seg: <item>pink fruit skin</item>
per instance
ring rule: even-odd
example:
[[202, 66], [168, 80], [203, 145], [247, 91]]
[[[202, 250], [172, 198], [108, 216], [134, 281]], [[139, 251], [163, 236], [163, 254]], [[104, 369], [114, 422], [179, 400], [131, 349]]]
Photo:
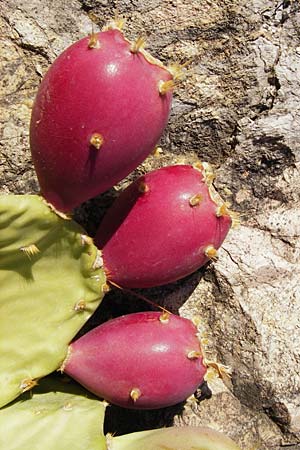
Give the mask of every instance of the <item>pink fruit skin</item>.
[[[172, 79], [171, 74], [165, 69], [147, 61], [141, 52], [135, 53], [130, 52], [130, 45], [119, 30], [110, 30], [96, 34], [101, 48], [88, 48], [89, 37], [84, 38], [71, 46], [60, 55], [52, 65], [41, 83], [33, 108], [30, 131], [30, 140], [32, 155], [43, 196], [58, 209], [62, 211], [69, 211], [88, 199], [104, 191], [126, 176], [140, 164], [154, 148], [162, 133], [168, 119], [172, 95], [170, 91], [161, 96], [158, 87], [159, 81]], [[103, 143], [99, 150], [89, 143], [93, 133], [99, 133], [103, 139]]]
[[[203, 380], [206, 370], [201, 357], [190, 359], [186, 355], [192, 351], [200, 352], [200, 344], [196, 336], [197, 330], [191, 321], [175, 315], [170, 315], [167, 323], [160, 322], [161, 312], [143, 312], [126, 315], [109, 321], [91, 331], [71, 344], [69, 356], [64, 367], [64, 371], [92, 392], [112, 403], [126, 408], [155, 409], [175, 404], [184, 400], [194, 392]], [[129, 394], [134, 389], [140, 391], [140, 397], [134, 402]]]
[[[156, 170], [146, 175], [129, 186], [114, 203], [104, 218], [97, 232], [95, 240], [97, 246], [102, 250], [107, 278], [122, 287], [133, 288], [151, 287], [173, 282], [193, 272], [206, 263], [209, 259], [205, 254], [205, 249], [211, 245], [218, 250], [231, 227], [231, 219], [229, 215], [217, 217], [216, 212], [217, 206], [212, 200], [202, 174], [199, 170], [187, 165], [177, 165]], [[191, 206], [189, 200], [196, 194], [202, 195], [199, 205]], [[146, 192], [142, 193], [138, 190], [142, 180], [147, 187]]]

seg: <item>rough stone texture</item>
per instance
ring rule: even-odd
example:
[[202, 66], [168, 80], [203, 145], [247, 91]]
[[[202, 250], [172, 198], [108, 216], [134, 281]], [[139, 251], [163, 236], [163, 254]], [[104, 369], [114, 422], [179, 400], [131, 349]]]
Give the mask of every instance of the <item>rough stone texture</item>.
[[[223, 363], [233, 368], [232, 384], [214, 383], [211, 388], [215, 395], [211, 398], [203, 392], [202, 401], [154, 412], [132, 412], [113, 407], [108, 409], [107, 430], [119, 433], [165, 425], [186, 423], [210, 425], [226, 432], [246, 450], [290, 448], [297, 449], [300, 445], [300, 309], [299, 265], [300, 247], [300, 183], [299, 179], [300, 139], [300, 7], [298, 1], [244, 0], [121, 0], [117, 1], [95, 0], [46, 1], [42, 0], [2, 0], [0, 7], [1, 45], [0, 116], [1, 137], [0, 148], [0, 191], [5, 192], [37, 192], [38, 186], [31, 162], [28, 141], [30, 110], [39, 81], [54, 58], [70, 43], [104, 24], [111, 16], [118, 15], [127, 18], [126, 33], [131, 39], [141, 34], [148, 36], [148, 49], [164, 61], [190, 62], [184, 81], [178, 86], [169, 125], [162, 140], [164, 152], [160, 158], [150, 158], [132, 175], [107, 194], [88, 202], [75, 215], [93, 233], [105, 209], [116, 194], [135, 175], [166, 164], [201, 159], [211, 162], [217, 170], [216, 185], [223, 196], [241, 213], [242, 225], [239, 230], [233, 230], [224, 245], [218, 261], [179, 283], [162, 288], [143, 291], [144, 295], [185, 316], [202, 315], [204, 327], [210, 336], [210, 351]], [[102, 321], [114, 315], [146, 307], [132, 296], [111, 292], [93, 320]]]

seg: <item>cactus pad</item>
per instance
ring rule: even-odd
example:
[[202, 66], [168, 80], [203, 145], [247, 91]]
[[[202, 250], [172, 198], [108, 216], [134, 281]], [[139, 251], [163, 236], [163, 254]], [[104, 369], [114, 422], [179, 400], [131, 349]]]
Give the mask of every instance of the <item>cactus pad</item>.
[[184, 426], [186, 427], [174, 427], [138, 432], [110, 439], [108, 438], [108, 450], [150, 450], [154, 449], [185, 450], [240, 450], [240, 448], [229, 438], [223, 434], [216, 431], [210, 428], [206, 427]]
[[64, 450], [68, 449], [77, 450], [106, 450], [106, 445], [102, 430], [105, 410], [105, 404], [95, 399], [74, 383], [63, 382], [52, 376], [42, 380], [40, 385], [34, 390], [33, 395], [29, 392], [24, 394], [21, 398], [0, 410], [0, 449], [21, 450]]
[[0, 283], [1, 287], [0, 302], [0, 406], [4, 405], [35, 385], [38, 379], [57, 369], [65, 357], [69, 343], [98, 306], [103, 296], [105, 280], [102, 270], [98, 268], [98, 253], [90, 238], [85, 235], [81, 227], [71, 220], [59, 216], [41, 197], [33, 195], [1, 195], [0, 200]]

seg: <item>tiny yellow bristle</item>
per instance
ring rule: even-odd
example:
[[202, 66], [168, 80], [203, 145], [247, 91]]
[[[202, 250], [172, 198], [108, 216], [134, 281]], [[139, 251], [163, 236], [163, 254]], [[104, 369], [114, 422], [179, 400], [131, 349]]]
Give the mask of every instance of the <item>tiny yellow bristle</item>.
[[88, 48], [92, 49], [96, 49], [100, 48], [100, 43], [98, 37], [96, 33], [93, 32], [89, 35]]
[[31, 245], [21, 247], [20, 250], [25, 253], [28, 257], [38, 254], [40, 251], [36, 245], [35, 244], [31, 244]]
[[205, 381], [209, 383], [209, 382], [213, 381], [218, 378], [219, 378], [218, 373], [212, 368], [208, 367], [208, 368], [204, 377]]
[[183, 70], [186, 65], [187, 64], [183, 64], [173, 63], [174, 64], [170, 64], [167, 68], [174, 80], [181, 80], [184, 78], [185, 74]]
[[152, 152], [151, 154], [156, 157], [159, 157], [163, 152], [162, 148], [160, 146], [156, 146]]
[[26, 391], [30, 390], [38, 384], [37, 380], [32, 379], [28, 378], [29, 379], [24, 379], [21, 383], [19, 387], [22, 393], [26, 392]]
[[106, 283], [105, 282], [102, 286], [102, 291], [104, 294], [110, 291], [110, 286]]
[[100, 149], [104, 142], [103, 136], [99, 133], [95, 133], [91, 136], [90, 140], [90, 144], [98, 150]]
[[149, 191], [149, 186], [143, 181], [139, 183], [138, 187], [138, 191], [141, 193], [145, 193]]
[[234, 195], [233, 194], [231, 190], [227, 187], [224, 187], [223, 192], [224, 190], [224, 195], [227, 197]]
[[146, 38], [142, 36], [139, 37], [135, 40], [137, 41], [132, 42], [130, 47], [130, 51], [133, 53], [138, 53], [141, 49], [145, 48], [146, 42]]
[[160, 80], [158, 84], [158, 89], [160, 94], [163, 95], [167, 94], [167, 93], [175, 88], [176, 84], [174, 80], [173, 79], [165, 81], [161, 80]]
[[121, 18], [115, 18], [106, 24], [102, 29], [102, 31], [105, 31], [112, 30], [116, 29], [120, 31], [123, 29], [125, 23], [125, 19]]
[[198, 193], [199, 194], [196, 194], [189, 199], [189, 202], [190, 206], [194, 207], [195, 206], [199, 205], [203, 199], [203, 198], [202, 194]]
[[196, 316], [193, 316], [191, 320], [193, 324], [197, 327], [199, 327], [202, 322], [202, 320], [200, 316], [198, 315], [194, 315]]
[[226, 385], [230, 384], [232, 369], [228, 366], [218, 363], [214, 361], [205, 359], [203, 362], [207, 367], [207, 373], [204, 380], [209, 381], [209, 379], [218, 378], [222, 379]]
[[70, 402], [66, 402], [63, 406], [63, 410], [67, 411], [71, 411], [73, 408], [73, 404]]
[[169, 322], [170, 314], [169, 312], [165, 311], [159, 316], [159, 321], [164, 324], [168, 323]]
[[218, 206], [216, 209], [216, 216], [219, 217], [226, 217], [226, 216], [231, 218], [232, 226], [234, 228], [238, 227], [240, 224], [240, 216], [237, 212], [230, 210], [230, 206], [231, 206], [229, 202], [224, 202], [223, 204]]
[[219, 217], [230, 216], [230, 214], [227, 203], [226, 202], [216, 208], [216, 216]]
[[141, 394], [141, 393], [140, 389], [136, 388], [133, 388], [130, 393], [130, 396], [134, 403], [140, 398]]
[[215, 246], [210, 245], [207, 247], [206, 248], [204, 252], [206, 256], [210, 259], [216, 260], [218, 256], [217, 250], [213, 247]]
[[201, 357], [202, 355], [200, 351], [197, 351], [193, 350], [189, 352], [188, 351], [187, 358], [190, 359], [197, 359]]
[[232, 228], [237, 228], [239, 227], [241, 223], [240, 214], [238, 212], [230, 210], [229, 213], [229, 214], [231, 218], [232, 224]]
[[203, 170], [204, 172], [204, 167], [202, 163], [199, 161], [193, 164], [193, 168], [194, 168], [202, 172]]
[[96, 256], [96, 257], [93, 263], [92, 268], [94, 270], [95, 270], [99, 269], [103, 267], [104, 263], [102, 256], [102, 252], [99, 250], [98, 249]]
[[92, 245], [93, 243], [93, 239], [89, 236], [82, 234], [81, 237], [81, 242], [83, 246], [86, 245]]
[[74, 309], [76, 311], [81, 312], [79, 311], [84, 311], [86, 308], [86, 304], [85, 300], [82, 299], [80, 300], [75, 304]]

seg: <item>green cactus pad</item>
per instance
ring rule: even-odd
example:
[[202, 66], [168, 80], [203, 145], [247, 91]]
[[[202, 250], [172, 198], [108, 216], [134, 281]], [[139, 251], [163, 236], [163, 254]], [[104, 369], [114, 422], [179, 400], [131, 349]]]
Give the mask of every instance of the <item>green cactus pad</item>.
[[37, 380], [57, 369], [66, 357], [68, 345], [83, 325], [96, 309], [104, 295], [105, 277], [101, 265], [101, 259], [98, 251], [79, 225], [72, 221], [57, 214], [41, 197], [33, 195], [1, 195], [0, 200], [0, 380], [0, 407], [15, 399], [19, 395], [34, 386]]
[[24, 394], [17, 400], [0, 410], [0, 448], [13, 450], [106, 450], [105, 438], [103, 434], [103, 427], [105, 408], [104, 404], [73, 382], [63, 382], [52, 376], [41, 380], [41, 384], [34, 389], [33, 393], [29, 392]]
[[107, 438], [108, 450], [150, 450], [157, 449], [180, 450], [241, 450], [230, 438], [210, 428], [206, 427], [184, 426], [186, 427], [173, 427], [146, 431], [138, 432], [114, 438]]

